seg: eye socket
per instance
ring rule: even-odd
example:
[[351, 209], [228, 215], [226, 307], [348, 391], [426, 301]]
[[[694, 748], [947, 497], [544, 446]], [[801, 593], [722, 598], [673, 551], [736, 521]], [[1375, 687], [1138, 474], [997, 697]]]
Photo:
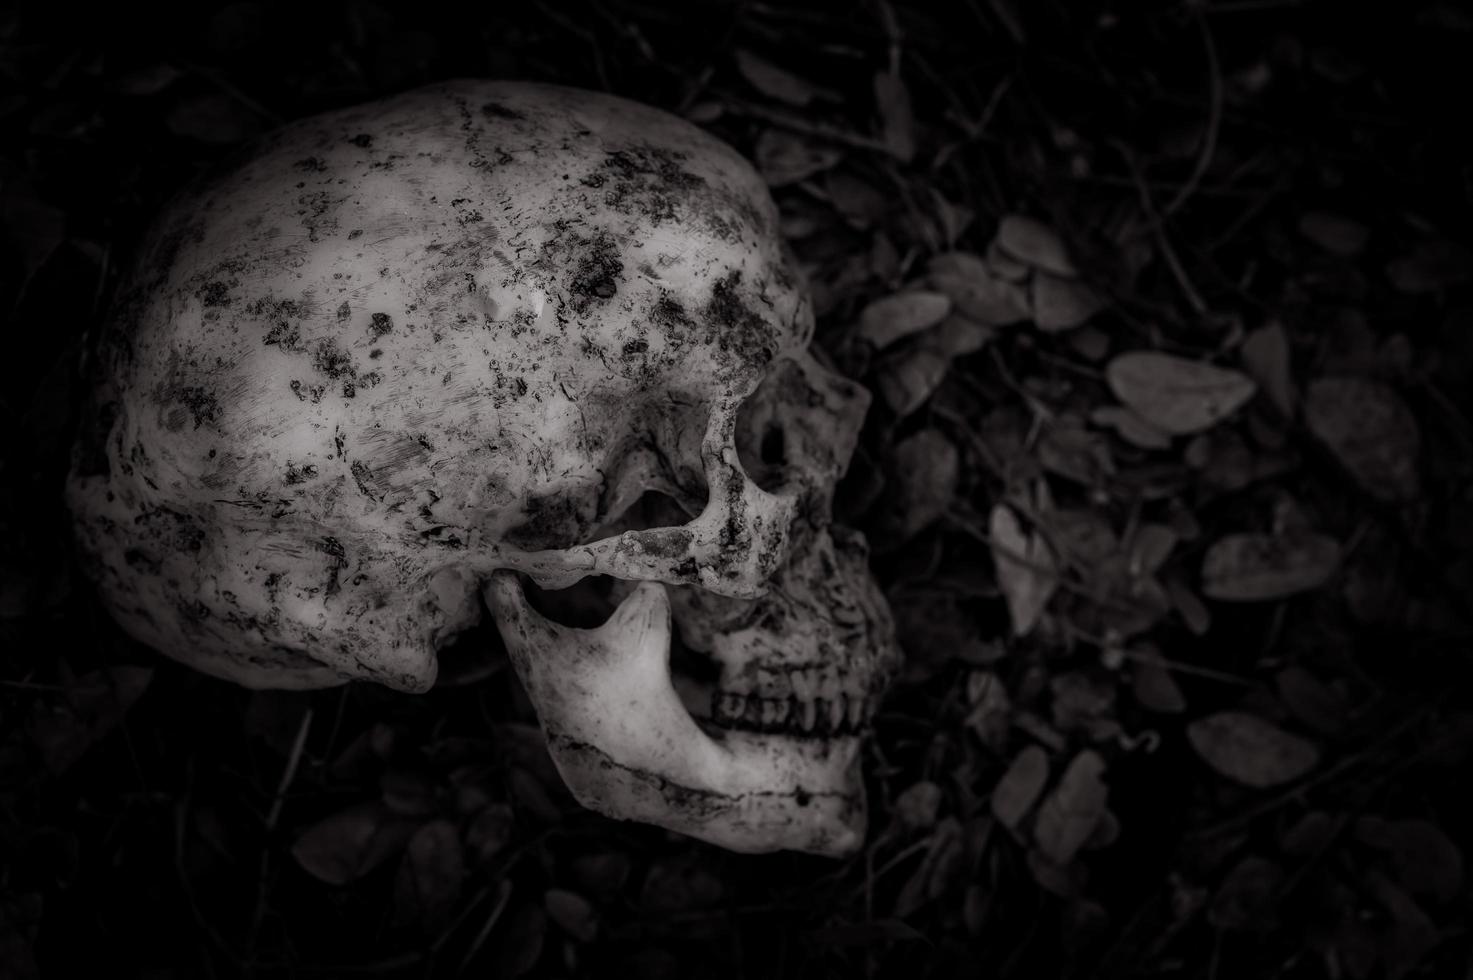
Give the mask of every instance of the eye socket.
[[785, 436], [782, 427], [774, 422], [769, 422], [761, 440], [760, 457], [763, 463], [772, 466], [781, 466], [785, 460]]

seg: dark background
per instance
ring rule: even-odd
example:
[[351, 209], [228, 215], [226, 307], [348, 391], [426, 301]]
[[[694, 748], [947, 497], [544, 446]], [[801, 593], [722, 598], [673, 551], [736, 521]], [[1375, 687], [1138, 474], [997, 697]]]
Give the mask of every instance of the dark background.
[[[607, 3], [451, 11], [423, 3], [23, 5], [0, 14], [0, 422], [0, 977], [467, 976], [789, 977], [856, 976], [1466, 977], [1473, 906], [1462, 869], [1470, 822], [1473, 324], [1467, 93], [1473, 90], [1473, 17], [1456, 3], [1098, 2]], [[414, 698], [360, 685], [308, 695], [251, 694], [162, 661], [112, 627], [74, 565], [60, 492], [81, 397], [76, 364], [152, 214], [179, 185], [279, 122], [454, 76], [520, 77], [608, 90], [695, 117], [751, 156], [774, 131], [831, 153], [829, 168], [774, 189], [819, 301], [821, 344], [882, 396], [920, 340], [877, 353], [858, 334], [866, 304], [919, 282], [936, 251], [985, 251], [1003, 214], [1026, 213], [1056, 228], [1108, 305], [1080, 331], [998, 330], [984, 350], [956, 354], [914, 411], [877, 396], [839, 515], [868, 533], [910, 657], [869, 750], [871, 843], [848, 862], [789, 855], [743, 857], [581, 811], [561, 787], [492, 629], [482, 628], [452, 651], [463, 681]], [[1268, 372], [1298, 397], [1318, 377], [1370, 379], [1414, 420], [1387, 451], [1412, 460], [1420, 489], [1389, 500], [1265, 393], [1213, 430], [1145, 449], [1086, 419], [1113, 400], [1101, 372], [1108, 355], [1145, 348]], [[993, 501], [1047, 485], [1063, 518], [1043, 526], [1082, 545], [1040, 628], [1010, 639], [1003, 578], [983, 532]], [[1004, 827], [991, 796], [1027, 745], [1044, 746], [1057, 807], [1059, 774], [1087, 747], [1105, 760], [1109, 813], [1069, 862], [1050, 862], [1032, 818]], [[1244, 603], [1201, 598], [1203, 557], [1226, 533], [1255, 532], [1286, 541], [1308, 528], [1337, 542], [1340, 558], [1314, 587]], [[1129, 529], [1147, 520], [1173, 529], [1159, 577], [1173, 601], [1142, 611], [1125, 591]], [[1251, 789], [1231, 769], [1269, 764], [1285, 734], [1316, 753], [1308, 771]], [[1246, 747], [1204, 748], [1203, 720], [1226, 712], [1263, 719], [1275, 735]], [[753, 54], [825, 90], [815, 100], [777, 92]], [[1265, 361], [1253, 337], [1283, 339], [1283, 356]]]

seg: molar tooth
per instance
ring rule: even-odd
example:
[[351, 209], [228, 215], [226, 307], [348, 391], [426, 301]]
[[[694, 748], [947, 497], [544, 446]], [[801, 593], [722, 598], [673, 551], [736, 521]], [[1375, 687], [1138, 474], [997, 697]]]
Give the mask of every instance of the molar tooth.
[[788, 705], [785, 700], [773, 699], [761, 699], [761, 723], [765, 726], [770, 726], [778, 724], [785, 720], [788, 714]]
[[747, 722], [754, 724], [760, 724], [762, 719], [763, 707], [762, 699], [756, 695], [750, 695], [745, 699], [744, 712], [744, 717]]
[[713, 708], [713, 715], [716, 720], [733, 720], [741, 718], [745, 708], [745, 698], [742, 694], [731, 692], [722, 692], [714, 699]]

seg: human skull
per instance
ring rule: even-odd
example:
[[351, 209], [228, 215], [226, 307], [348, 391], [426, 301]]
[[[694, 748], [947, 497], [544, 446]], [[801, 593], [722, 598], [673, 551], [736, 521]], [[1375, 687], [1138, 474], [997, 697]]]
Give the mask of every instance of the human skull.
[[[82, 551], [109, 612], [135, 638], [201, 670], [252, 687], [315, 688], [363, 678], [415, 693], [434, 683], [438, 648], [490, 609], [545, 730], [554, 761], [578, 800], [610, 816], [647, 821], [734, 849], [847, 853], [864, 835], [859, 738], [897, 658], [888, 611], [868, 571], [861, 539], [829, 525], [833, 487], [850, 459], [867, 396], [809, 351], [814, 317], [779, 237], [775, 207], [755, 171], [730, 147], [675, 117], [616, 97], [530, 83], [455, 81], [291, 124], [174, 202], [158, 220], [93, 356], [94, 410], [84, 422], [67, 488]], [[564, 626], [537, 609], [523, 586], [562, 590], [590, 575], [618, 581], [620, 604], [600, 627]], [[670, 677], [673, 617], [685, 649], [709, 659], [715, 683], [683, 707]]]

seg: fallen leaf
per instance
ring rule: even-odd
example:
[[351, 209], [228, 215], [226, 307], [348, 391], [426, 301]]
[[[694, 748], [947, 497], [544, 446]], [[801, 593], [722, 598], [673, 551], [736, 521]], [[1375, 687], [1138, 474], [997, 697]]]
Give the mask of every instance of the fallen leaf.
[[1172, 444], [1172, 437], [1143, 418], [1130, 408], [1118, 405], [1103, 405], [1091, 410], [1090, 419], [1093, 423], [1111, 428], [1125, 441], [1140, 448], [1152, 450], [1169, 449]]
[[528, 902], [515, 907], [498, 928], [500, 939], [487, 976], [494, 977], [498, 980], [513, 980], [530, 972], [541, 958], [546, 939], [547, 915], [540, 903]]
[[70, 681], [60, 699], [37, 700], [30, 716], [29, 733], [45, 767], [53, 774], [60, 774], [78, 762], [88, 750], [117, 728], [130, 708], [147, 690], [153, 675], [152, 668], [126, 665], [90, 672]]
[[858, 335], [874, 345], [876, 349], [883, 350], [898, 341], [940, 323], [952, 311], [952, 300], [944, 293], [925, 290], [906, 290], [871, 301], [860, 314]]
[[759, 170], [770, 187], [777, 188], [796, 183], [823, 172], [837, 164], [843, 157], [843, 150], [833, 146], [818, 144], [781, 129], [769, 128], [759, 136], [755, 148], [755, 155]]
[[1253, 381], [1240, 372], [1155, 351], [1135, 351], [1117, 355], [1106, 367], [1107, 380], [1116, 397], [1155, 427], [1172, 434], [1188, 434], [1206, 430], [1250, 400], [1256, 389]]
[[1419, 461], [1421, 437], [1415, 417], [1394, 390], [1381, 382], [1355, 377], [1321, 377], [1311, 382], [1305, 396], [1305, 422], [1312, 433], [1326, 445], [1360, 486], [1375, 498], [1393, 502], [1413, 500], [1420, 494]]
[[1317, 767], [1320, 758], [1318, 748], [1306, 739], [1292, 734], [1258, 716], [1236, 711], [1225, 711], [1194, 720], [1187, 727], [1188, 740], [1199, 756], [1218, 773], [1244, 785], [1256, 788], [1267, 788], [1295, 781]]
[[915, 153], [915, 125], [909, 90], [897, 72], [883, 71], [875, 74], [873, 81], [873, 89], [881, 123], [881, 133], [886, 148], [892, 157], [904, 163], [910, 162]]
[[1439, 930], [1416, 901], [1382, 873], [1373, 870], [1366, 873], [1363, 878], [1365, 888], [1390, 918], [1390, 929], [1382, 927], [1378, 947], [1386, 980], [1400, 980], [1412, 973], [1441, 940]]
[[930, 780], [921, 780], [911, 785], [901, 792], [895, 801], [894, 812], [904, 826], [912, 830], [927, 830], [935, 824], [943, 797], [942, 787]]
[[396, 876], [394, 895], [394, 920], [398, 923], [416, 923], [425, 933], [436, 932], [447, 922], [459, 899], [466, 871], [465, 855], [458, 830], [450, 820], [439, 818], [427, 822], [418, 828], [408, 842]]
[[922, 429], [903, 439], [894, 446], [887, 470], [891, 480], [886, 496], [882, 518], [875, 530], [880, 545], [896, 545], [908, 541], [941, 517], [951, 505], [960, 475], [960, 454], [949, 438], [937, 429]]
[[1058, 584], [1053, 552], [1039, 534], [1025, 532], [1011, 509], [1000, 503], [992, 508], [989, 523], [991, 549], [999, 584], [1007, 604], [1015, 636], [1026, 636], [1036, 625]]
[[749, 84], [763, 94], [795, 107], [804, 107], [823, 96], [824, 92], [818, 86], [796, 74], [778, 66], [747, 49], [740, 48], [735, 51], [735, 61], [739, 71]]
[[996, 329], [993, 325], [977, 320], [958, 312], [950, 315], [922, 338], [922, 344], [927, 348], [942, 354], [948, 359], [965, 356], [980, 350], [996, 337]]
[[1356, 822], [1356, 839], [1386, 853], [1392, 871], [1400, 882], [1415, 895], [1443, 904], [1453, 901], [1462, 890], [1464, 869], [1464, 854], [1440, 827], [1430, 821], [1418, 818], [1387, 820], [1371, 817], [1362, 817]]
[[1291, 371], [1289, 341], [1282, 323], [1275, 320], [1249, 333], [1240, 351], [1245, 371], [1261, 388], [1278, 411], [1287, 418], [1293, 418], [1295, 402]]
[[1137, 702], [1148, 710], [1164, 714], [1177, 714], [1183, 712], [1187, 706], [1185, 695], [1158, 654], [1147, 652], [1138, 655], [1131, 669], [1132, 694]]
[[1068, 865], [1089, 839], [1106, 808], [1108, 789], [1102, 779], [1107, 767], [1102, 755], [1092, 749], [1084, 749], [1077, 754], [1067, 767], [1057, 786], [1043, 800], [1032, 832], [1039, 849], [1050, 861], [1058, 865]]
[[318, 822], [299, 835], [290, 851], [301, 867], [318, 880], [331, 885], [345, 885], [366, 875], [400, 852], [422, 821], [395, 813], [379, 799], [352, 805]]
[[985, 259], [992, 275], [1012, 283], [1021, 284], [1027, 280], [1034, 270], [1031, 266], [1009, 254], [1000, 247], [998, 238], [994, 237], [989, 243], [985, 253]]
[[544, 893], [544, 906], [549, 918], [579, 943], [587, 943], [596, 938], [598, 931], [597, 910], [582, 896], [566, 889], [552, 888]]
[[642, 886], [640, 904], [649, 913], [686, 912], [713, 907], [725, 897], [725, 888], [721, 879], [689, 857], [673, 856], [656, 860], [647, 872]]
[[1342, 215], [1325, 212], [1312, 211], [1304, 214], [1299, 218], [1298, 227], [1300, 234], [1328, 252], [1344, 257], [1352, 257], [1362, 252], [1369, 238], [1369, 231], [1364, 225]]
[[1193, 634], [1199, 636], [1205, 635], [1211, 627], [1211, 612], [1197, 595], [1179, 578], [1170, 575], [1165, 581], [1168, 596], [1173, 607]]
[[927, 849], [920, 865], [902, 887], [895, 901], [894, 916], [901, 919], [907, 919], [927, 903], [941, 897], [963, 872], [963, 859], [964, 838], [960, 822], [952, 816], [939, 821], [929, 838]]
[[1350, 721], [1350, 707], [1344, 698], [1303, 667], [1291, 664], [1275, 674], [1275, 686], [1280, 699], [1299, 723], [1317, 734], [1331, 737], [1343, 734]]
[[995, 751], [1000, 751], [1007, 739], [1013, 720], [1012, 703], [1005, 686], [996, 673], [986, 670], [978, 670], [969, 675], [967, 685], [968, 703], [971, 707], [964, 722], [978, 737], [982, 743]]
[[1049, 774], [1049, 763], [1046, 751], [1041, 746], [1029, 744], [1020, 750], [990, 794], [990, 808], [993, 815], [1004, 827], [1014, 831], [1037, 801], [1047, 782]]
[[886, 357], [876, 368], [875, 384], [885, 402], [899, 418], [907, 417], [921, 407], [939, 388], [944, 381], [951, 367], [951, 358], [944, 353], [927, 346], [917, 346]]
[[968, 252], [949, 252], [937, 255], [927, 264], [927, 278], [932, 287], [950, 296], [956, 309], [972, 319], [997, 326], [1004, 326], [1025, 321], [1030, 317], [1027, 288], [994, 276], [987, 263], [980, 257]]
[[1043, 333], [1057, 333], [1080, 327], [1106, 306], [1104, 298], [1089, 285], [1077, 279], [1064, 278], [1040, 271], [1033, 276], [1031, 287], [1031, 308], [1033, 323]]
[[1310, 810], [1280, 835], [1279, 844], [1282, 851], [1290, 857], [1310, 858], [1319, 854], [1331, 845], [1341, 828], [1341, 819], [1338, 814], [1322, 810]]
[[1061, 237], [1048, 225], [1036, 219], [1018, 214], [1008, 214], [1001, 219], [995, 239], [1000, 250], [1036, 270], [1040, 270], [1065, 278], [1077, 278], [1078, 272]]
[[1301, 532], [1287, 535], [1259, 533], [1237, 533], [1227, 535], [1212, 544], [1204, 557], [1201, 576], [1203, 593], [1210, 598], [1225, 601], [1262, 601], [1279, 599], [1321, 587], [1338, 570], [1342, 550], [1335, 540], [1325, 535]]
[[514, 812], [508, 804], [494, 801], [480, 810], [466, 830], [465, 839], [473, 864], [478, 867], [484, 867], [505, 850], [512, 837], [514, 828]]
[[1226, 932], [1266, 932], [1275, 925], [1281, 896], [1280, 891], [1285, 881], [1284, 872], [1274, 861], [1250, 854], [1234, 866], [1215, 893], [1207, 910], [1207, 920], [1214, 928]]
[[1473, 250], [1459, 243], [1439, 239], [1422, 242], [1408, 254], [1389, 263], [1386, 268], [1386, 275], [1394, 287], [1400, 291], [1413, 294], [1423, 294], [1452, 288], [1473, 279]]

